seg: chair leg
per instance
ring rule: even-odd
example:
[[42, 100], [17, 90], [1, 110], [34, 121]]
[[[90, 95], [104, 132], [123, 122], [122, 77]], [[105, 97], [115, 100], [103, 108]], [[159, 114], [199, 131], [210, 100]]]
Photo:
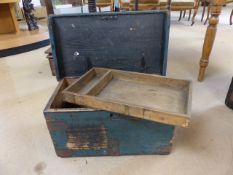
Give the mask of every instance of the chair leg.
[[209, 57], [211, 53], [213, 47], [216, 34], [218, 22], [218, 18], [222, 8], [222, 2], [224, 1], [216, 1], [216, 3], [214, 7], [214, 10], [211, 10], [211, 18], [210, 18], [208, 27], [206, 31], [203, 47], [202, 51], [202, 55], [200, 61], [200, 65], [198, 79], [199, 81], [203, 81], [205, 76], [205, 72], [208, 65], [209, 59]]
[[191, 10], [190, 8], [189, 13], [188, 22], [190, 20], [191, 16], [192, 8]]
[[195, 22], [195, 18], [197, 14], [198, 9], [194, 9], [194, 13], [192, 18], [192, 22], [191, 27]]
[[205, 14], [206, 6], [206, 0], [204, 2], [202, 14], [201, 20], [202, 22]]
[[186, 13], [186, 9], [185, 11], [184, 9], [183, 18], [185, 18]]
[[233, 23], [232, 19], [233, 15], [233, 8], [230, 15], [230, 25], [232, 25]]
[[209, 5], [208, 8], [206, 20], [205, 19], [204, 25], [206, 25], [206, 24], [209, 19], [210, 11], [211, 7], [210, 6], [212, 5]]
[[191, 27], [195, 22], [195, 17], [196, 17], [199, 6], [200, 1], [198, 1], [195, 5], [194, 9], [194, 13], [192, 18], [192, 22]]
[[180, 11], [180, 15], [178, 21], [180, 21], [182, 17], [182, 12], [184, 11]]

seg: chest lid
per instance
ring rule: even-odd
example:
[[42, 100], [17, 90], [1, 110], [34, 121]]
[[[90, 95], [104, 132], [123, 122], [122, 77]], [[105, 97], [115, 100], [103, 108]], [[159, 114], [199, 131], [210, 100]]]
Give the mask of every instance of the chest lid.
[[71, 77], [80, 76], [93, 67], [100, 67], [116, 69], [165, 75], [167, 62], [167, 53], [169, 29], [169, 15], [167, 12], [149, 11], [144, 11], [142, 12], [130, 12], [108, 13], [73, 14], [71, 15], [54, 15], [49, 18], [49, 30], [51, 43], [56, 70], [57, 79], [59, 80], [65, 77]]

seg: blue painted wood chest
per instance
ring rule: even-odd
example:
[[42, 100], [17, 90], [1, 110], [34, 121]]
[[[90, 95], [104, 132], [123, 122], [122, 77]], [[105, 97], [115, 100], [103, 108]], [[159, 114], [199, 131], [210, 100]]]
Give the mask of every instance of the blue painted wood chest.
[[59, 84], [46, 107], [44, 113], [48, 128], [58, 156], [63, 157], [88, 156], [101, 156], [130, 155], [163, 154], [167, 154], [171, 151], [172, 141], [175, 126], [162, 124], [155, 122], [144, 120], [109, 112], [85, 108], [76, 106], [63, 102], [61, 91], [71, 83], [73, 79], [65, 78]]
[[149, 12], [104, 13], [96, 14], [63, 15], [50, 17], [49, 22], [50, 37], [57, 74], [57, 78], [60, 82], [44, 110], [44, 114], [47, 124], [57, 155], [61, 157], [96, 156], [137, 155], [164, 154], [170, 153], [172, 144], [172, 140], [174, 133], [174, 126], [159, 123], [131, 117], [109, 112], [77, 106], [64, 102], [61, 92], [75, 79], [94, 66], [149, 73], [154, 73], [162, 75], [166, 74], [167, 53], [169, 30], [169, 14], [165, 12], [147, 11]]

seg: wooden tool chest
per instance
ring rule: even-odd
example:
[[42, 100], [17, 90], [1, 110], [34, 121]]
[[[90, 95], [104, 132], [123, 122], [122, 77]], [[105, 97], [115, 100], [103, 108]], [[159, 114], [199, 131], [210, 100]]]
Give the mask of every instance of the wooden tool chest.
[[148, 11], [148, 12], [105, 13], [93, 14], [68, 15], [52, 16], [49, 20], [50, 36], [56, 71], [56, 76], [59, 82], [57, 87], [44, 110], [44, 114], [47, 124], [57, 155], [61, 157], [94, 156], [136, 155], [161, 154], [170, 154], [175, 126], [171, 124], [167, 124], [146, 120], [123, 114], [91, 108], [73, 104], [65, 101], [62, 91], [93, 67], [102, 67], [129, 71], [149, 73], [165, 75], [166, 71], [169, 28], [169, 16], [167, 12]]

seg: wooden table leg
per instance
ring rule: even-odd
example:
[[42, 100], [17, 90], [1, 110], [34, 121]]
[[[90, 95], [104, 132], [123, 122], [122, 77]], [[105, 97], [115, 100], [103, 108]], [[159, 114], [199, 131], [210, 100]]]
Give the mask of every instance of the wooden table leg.
[[209, 20], [209, 24], [206, 32], [203, 47], [202, 52], [202, 56], [200, 60], [200, 66], [198, 79], [199, 81], [203, 81], [205, 76], [205, 72], [208, 65], [209, 59], [210, 54], [213, 46], [217, 29], [217, 25], [219, 20], [218, 18], [221, 12], [222, 7], [224, 3], [224, 0], [214, 0], [211, 5], [211, 16]]
[[9, 4], [11, 15], [15, 28], [15, 32], [18, 33], [20, 31], [18, 22], [16, 16], [15, 12], [14, 5], [12, 2], [11, 4]]
[[9, 33], [18, 33], [19, 31], [19, 26], [14, 9], [14, 3], [3, 3], [1, 4], [0, 5], [0, 34]]

